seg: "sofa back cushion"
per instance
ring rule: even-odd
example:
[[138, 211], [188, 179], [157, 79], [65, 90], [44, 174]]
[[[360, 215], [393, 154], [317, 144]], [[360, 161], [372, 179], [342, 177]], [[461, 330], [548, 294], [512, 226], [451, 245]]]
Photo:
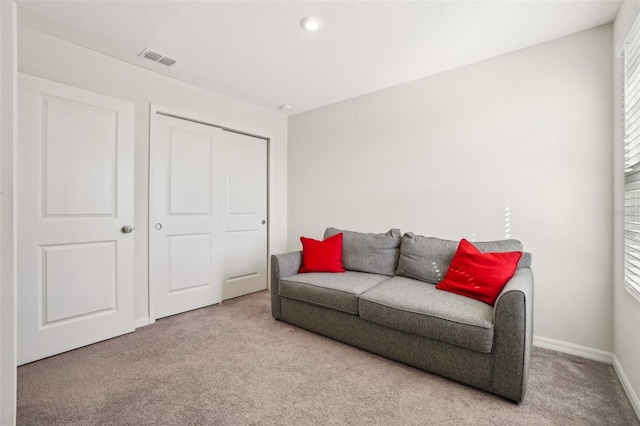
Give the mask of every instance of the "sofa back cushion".
[[324, 236], [325, 239], [330, 237], [339, 233], [343, 233], [343, 267], [348, 270], [380, 274], [390, 276], [394, 275], [398, 266], [398, 260], [400, 256], [400, 246], [402, 239], [402, 235], [399, 229], [392, 229], [385, 233], [373, 234], [375, 233], [362, 233], [337, 229], [331, 227], [326, 229]]
[[[439, 283], [444, 277], [450, 265], [458, 246], [459, 242], [431, 237], [425, 237], [408, 232], [403, 235], [396, 275], [403, 276], [435, 284]], [[474, 246], [483, 253], [492, 252], [505, 252], [522, 251], [522, 243], [517, 240], [509, 239], [489, 242], [473, 242]], [[527, 260], [530, 266], [530, 255]]]

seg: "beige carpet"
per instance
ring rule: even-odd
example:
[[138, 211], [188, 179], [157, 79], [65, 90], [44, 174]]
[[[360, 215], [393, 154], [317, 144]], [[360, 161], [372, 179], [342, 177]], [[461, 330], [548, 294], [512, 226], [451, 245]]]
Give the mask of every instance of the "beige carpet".
[[217, 305], [164, 319], [130, 334], [23, 366], [18, 369], [18, 425], [25, 425], [306, 425], [334, 424], [401, 425], [639, 425], [611, 366], [538, 348], [534, 348], [528, 394], [520, 405], [472, 388], [365, 352], [275, 320], [271, 317], [268, 292], [261, 292]]

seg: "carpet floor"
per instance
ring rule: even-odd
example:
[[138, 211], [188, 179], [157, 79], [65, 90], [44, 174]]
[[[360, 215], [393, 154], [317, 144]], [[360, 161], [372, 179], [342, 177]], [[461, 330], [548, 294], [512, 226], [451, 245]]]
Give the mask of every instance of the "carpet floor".
[[520, 405], [499, 397], [369, 353], [275, 320], [271, 317], [269, 294], [264, 291], [225, 302], [221, 304], [162, 319], [133, 333], [18, 367], [18, 425], [133, 425], [137, 426], [240, 425], [322, 425], [327, 424], [400, 425], [640, 425], [611, 366], [597, 362], [534, 347], [527, 395]]

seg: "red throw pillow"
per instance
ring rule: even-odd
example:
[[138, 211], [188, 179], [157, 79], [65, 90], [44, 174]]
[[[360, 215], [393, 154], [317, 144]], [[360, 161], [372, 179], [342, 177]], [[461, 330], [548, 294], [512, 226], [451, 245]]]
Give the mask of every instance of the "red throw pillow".
[[299, 271], [300, 273], [315, 272], [344, 272], [342, 257], [342, 252], [343, 234], [339, 233], [322, 241], [315, 240], [310, 238], [302, 237], [300, 238], [303, 248], [303, 264]]
[[493, 306], [498, 296], [515, 271], [523, 252], [500, 252], [482, 253], [466, 239], [462, 238], [443, 281], [438, 284], [436, 288], [479, 300]]

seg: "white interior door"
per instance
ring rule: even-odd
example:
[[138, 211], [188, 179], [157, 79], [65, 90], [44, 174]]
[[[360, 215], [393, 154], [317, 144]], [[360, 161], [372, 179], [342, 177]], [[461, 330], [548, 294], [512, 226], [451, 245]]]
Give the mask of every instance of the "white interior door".
[[124, 227], [133, 226], [133, 168], [134, 106], [130, 103], [27, 75], [21, 74], [19, 78], [18, 106], [19, 138], [17, 154], [18, 169], [17, 205], [18, 365], [29, 362], [129, 332], [134, 331], [133, 234], [124, 232]]
[[152, 180], [150, 211], [150, 284], [154, 295], [152, 314], [155, 319], [220, 302], [224, 299], [267, 288], [266, 266], [267, 262], [266, 239], [266, 141], [226, 131], [216, 127], [160, 114], [156, 114], [156, 133], [151, 148]]

